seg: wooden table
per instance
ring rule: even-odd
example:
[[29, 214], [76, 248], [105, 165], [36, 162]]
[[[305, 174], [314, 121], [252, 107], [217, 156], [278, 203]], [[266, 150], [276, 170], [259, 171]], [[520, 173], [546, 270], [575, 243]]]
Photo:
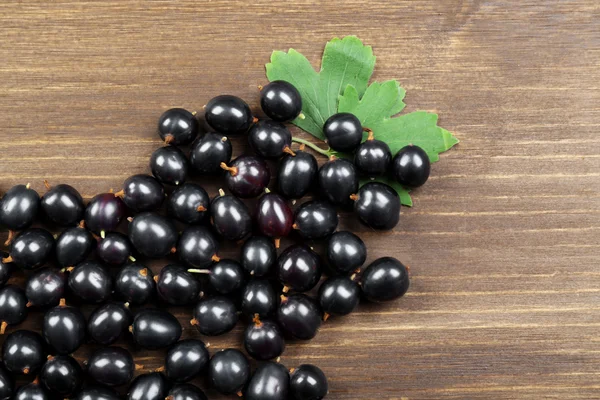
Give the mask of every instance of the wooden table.
[[[290, 343], [281, 361], [290, 368], [306, 361], [320, 366], [330, 378], [330, 399], [484, 399], [599, 398], [600, 252], [600, 10], [597, 0], [448, 1], [252, 1], [217, 0], [209, 1], [123, 1], [67, 2], [5, 1], [0, 4], [0, 191], [26, 181], [43, 193], [43, 180], [74, 185], [87, 197], [120, 186], [127, 176], [148, 171], [148, 156], [161, 144], [155, 130], [159, 113], [174, 105], [199, 110], [213, 95], [227, 93], [242, 96], [258, 111], [257, 84], [265, 84], [264, 66], [273, 49], [297, 48], [317, 66], [326, 40], [354, 33], [373, 47], [377, 58], [374, 79], [398, 79], [407, 90], [407, 111], [421, 109], [439, 112], [441, 125], [454, 133], [462, 142], [434, 164], [429, 183], [414, 193], [415, 207], [403, 210], [401, 223], [394, 232], [380, 234], [361, 227], [350, 213], [344, 213], [342, 227], [358, 231], [368, 244], [370, 260], [389, 254], [412, 266], [412, 288], [403, 300], [380, 306], [362, 306], [352, 316], [327, 321], [314, 341]], [[150, 370], [162, 364], [162, 352], [136, 352], [136, 360]], [[242, 326], [226, 336], [210, 339], [214, 349], [239, 345]], [[189, 324], [189, 310], [176, 310], [188, 337], [198, 336]], [[24, 326], [37, 330], [41, 316], [35, 313]], [[245, 142], [237, 141], [235, 154], [246, 151]], [[82, 361], [91, 348], [86, 347], [75, 354]], [[238, 250], [231, 248], [224, 253], [234, 256]]]

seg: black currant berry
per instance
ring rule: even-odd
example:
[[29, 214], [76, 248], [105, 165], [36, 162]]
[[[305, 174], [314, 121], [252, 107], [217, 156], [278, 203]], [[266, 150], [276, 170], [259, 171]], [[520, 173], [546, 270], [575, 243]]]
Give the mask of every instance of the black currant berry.
[[279, 158], [286, 153], [292, 155], [296, 154], [291, 149], [292, 136], [288, 128], [283, 124], [279, 122], [270, 120], [261, 120], [252, 126], [248, 133], [248, 138], [251, 148], [260, 156], [264, 158]]
[[214, 198], [210, 207], [210, 212], [211, 220], [216, 232], [224, 238], [231, 241], [237, 241], [242, 239], [248, 235], [252, 229], [252, 219], [247, 206], [242, 201], [235, 197], [230, 195], [225, 195], [223, 191], [219, 189], [219, 195]]
[[152, 211], [159, 208], [163, 203], [165, 196], [164, 186], [155, 178], [151, 176], [142, 174], [138, 174], [130, 177], [125, 180], [122, 190], [114, 195], [121, 198], [127, 207], [136, 212]]
[[36, 378], [33, 382], [26, 385], [20, 387], [15, 393], [14, 400], [51, 400], [52, 397], [39, 382], [40, 381]]
[[48, 190], [41, 198], [41, 205], [42, 209], [49, 220], [58, 225], [65, 226], [72, 226], [77, 224], [82, 220], [85, 209], [82, 197], [76, 189], [69, 185], [65, 184], [61, 184], [51, 187], [46, 180], [44, 182]]
[[34, 375], [44, 363], [46, 358], [43, 341], [40, 335], [34, 332], [23, 330], [17, 330], [7, 336], [2, 346], [2, 358], [5, 368], [10, 372], [14, 374]]
[[291, 84], [285, 81], [278, 80], [272, 82], [261, 88], [260, 104], [262, 109], [268, 117], [275, 121], [284, 122], [290, 121], [298, 117], [302, 110], [302, 99], [300, 94], [296, 88]]
[[347, 207], [351, 205], [350, 195], [356, 193], [358, 186], [358, 176], [354, 164], [347, 160], [331, 157], [330, 161], [322, 165], [318, 173], [319, 188], [322, 194], [331, 202], [335, 205]]
[[181, 260], [190, 266], [196, 268], [206, 268], [213, 262], [219, 261], [217, 254], [219, 246], [216, 238], [207, 227], [200, 226], [190, 226], [184, 230], [177, 245], [177, 252]]
[[283, 352], [285, 348], [285, 341], [282, 333], [277, 323], [269, 320], [261, 320], [257, 313], [251, 324], [249, 324], [244, 333], [243, 343], [248, 354], [255, 359], [260, 360], [269, 360], [280, 356]]
[[296, 400], [319, 400], [325, 397], [328, 393], [328, 383], [325, 375], [320, 368], [310, 364], [303, 364], [293, 370], [290, 377], [290, 389], [291, 399]]
[[365, 243], [356, 235], [348, 231], [340, 231], [333, 234], [328, 241], [327, 252], [327, 258], [330, 266], [337, 272], [341, 274], [347, 274], [362, 266], [366, 260], [367, 256], [367, 249]]
[[182, 108], [173, 108], [164, 112], [161, 116], [158, 123], [158, 133], [161, 139], [165, 141], [165, 143], [177, 146], [189, 144], [195, 139], [199, 131], [199, 124], [194, 114]]
[[214, 289], [221, 294], [229, 294], [240, 290], [244, 284], [245, 280], [244, 271], [241, 265], [237, 261], [230, 259], [221, 259], [220, 261], [213, 265], [208, 273], [209, 277], [209, 282]]
[[267, 189], [265, 194], [260, 198], [256, 206], [256, 210], [255, 215], [258, 231], [264, 235], [269, 237], [274, 238], [275, 247], [279, 248], [281, 238], [287, 236], [292, 229], [293, 219], [293, 213], [286, 199], [279, 195], [274, 193], [270, 193]]
[[315, 200], [304, 203], [296, 210], [295, 217], [295, 221], [293, 225], [294, 229], [305, 239], [323, 239], [329, 237], [337, 229], [338, 223], [338, 215], [334, 205], [326, 201]]
[[117, 197], [112, 193], [103, 193], [95, 196], [88, 204], [85, 211], [85, 226], [93, 232], [102, 235], [106, 232], [115, 230], [127, 212], [127, 209], [121, 198]]
[[382, 257], [372, 262], [363, 272], [361, 278], [361, 286], [362, 292], [368, 300], [375, 302], [387, 301], [396, 299], [404, 295], [409, 287], [409, 279], [408, 268], [395, 258], [391, 257]]
[[321, 277], [321, 261], [319, 255], [307, 246], [299, 244], [295, 244], [287, 248], [278, 258], [278, 277], [281, 283], [285, 285], [284, 292], [289, 289], [301, 292], [307, 291], [315, 287]]
[[127, 397], [128, 400], [164, 400], [171, 386], [164, 374], [157, 372], [142, 374], [134, 379], [131, 383], [128, 390]]
[[34, 274], [29, 277], [25, 287], [25, 293], [28, 300], [27, 307], [52, 307], [58, 305], [61, 298], [64, 297], [64, 291], [66, 280], [64, 273], [45, 268], [35, 272]]
[[369, 182], [362, 186], [357, 193], [350, 196], [353, 201], [355, 201], [354, 210], [360, 221], [372, 229], [381, 230], [391, 230], [399, 223], [401, 204], [398, 194], [393, 188], [386, 184], [377, 182]]
[[260, 318], [266, 318], [273, 314], [277, 308], [278, 302], [277, 292], [276, 291], [270, 282], [264, 279], [253, 279], [248, 282], [243, 290], [242, 297], [241, 311], [247, 318], [253, 318], [257, 313]]
[[163, 267], [158, 275], [155, 276], [156, 285], [159, 296], [162, 300], [171, 305], [182, 306], [191, 304], [198, 300], [201, 288], [200, 283], [192, 273], [188, 272], [186, 268], [180, 265], [172, 264]]
[[385, 142], [374, 139], [373, 132], [369, 130], [369, 135], [366, 141], [360, 144], [356, 150], [354, 159], [354, 163], [359, 174], [369, 177], [373, 177], [382, 176], [388, 173], [392, 158], [391, 150]]
[[327, 142], [332, 149], [339, 152], [353, 152], [361, 142], [363, 137], [363, 128], [358, 118], [352, 114], [348, 113], [337, 113], [328, 118], [323, 127], [323, 133], [325, 136]]
[[28, 300], [23, 290], [16, 286], [12, 285], [8, 285], [0, 289], [0, 334], [4, 335], [6, 328], [10, 325], [15, 325], [19, 324], [25, 320], [28, 314], [28, 307], [27, 309]]
[[120, 347], [109, 346], [97, 349], [90, 357], [87, 364], [87, 372], [89, 377], [101, 384], [109, 386], [117, 386], [126, 384], [133, 378], [134, 370], [142, 368], [141, 366], [135, 365], [131, 354], [126, 350]]
[[0, 400], [11, 400], [14, 392], [14, 384], [13, 380], [7, 370], [0, 364]]
[[225, 178], [228, 188], [236, 197], [243, 198], [251, 198], [256, 197], [262, 193], [267, 186], [270, 180], [270, 171], [266, 161], [256, 156], [242, 155], [233, 160], [230, 166], [224, 163], [221, 164], [221, 168], [227, 171]]
[[5, 263], [13, 262], [19, 268], [30, 270], [37, 269], [49, 261], [53, 253], [55, 242], [54, 237], [46, 230], [39, 228], [30, 228], [19, 233], [12, 242], [11, 247], [10, 255], [2, 260]]
[[139, 311], [135, 316], [133, 322], [130, 328], [135, 343], [142, 348], [151, 350], [165, 348], [170, 346], [179, 340], [182, 332], [182, 328], [177, 318], [167, 311], [162, 309], [154, 309], [149, 308]]
[[0, 202], [0, 224], [12, 231], [16, 231], [21, 230], [31, 225], [37, 215], [40, 204], [40, 198], [38, 194], [35, 190], [31, 189], [29, 184], [25, 185], [16, 185], [7, 191]]
[[257, 277], [267, 274], [275, 263], [277, 259], [277, 250], [272, 240], [263, 236], [253, 236], [246, 241], [242, 247], [240, 260], [243, 268], [250, 274]]
[[44, 315], [42, 330], [42, 335], [47, 343], [54, 351], [54, 353], [61, 355], [67, 355], [72, 353], [79, 348], [85, 339], [86, 331], [86, 322], [84, 316], [78, 308], [67, 306], [63, 298], [61, 299], [60, 304], [48, 310]]
[[110, 232], [105, 234], [105, 237], [98, 242], [96, 254], [101, 261], [111, 266], [121, 266], [129, 260], [135, 261], [132, 256], [133, 248], [127, 236], [121, 233], [115, 232]]
[[289, 154], [284, 155], [279, 166], [277, 178], [277, 191], [286, 198], [295, 199], [299, 199], [305, 196], [314, 185], [319, 167], [315, 157], [311, 154], [301, 150], [297, 150], [294, 155]]
[[146, 303], [150, 300], [154, 293], [155, 283], [152, 273], [147, 267], [137, 263], [123, 267], [119, 272], [115, 280], [115, 291], [120, 299], [133, 305], [141, 305]]
[[120, 400], [118, 393], [112, 389], [108, 387], [98, 386], [91, 386], [81, 390], [73, 400]]
[[5, 252], [0, 251], [0, 287], [1, 287], [6, 284], [6, 283], [11, 277], [14, 270], [14, 264], [10, 263], [6, 263], [2, 261], [4, 259], [8, 257], [8, 254], [4, 253]]
[[61, 233], [56, 240], [56, 250], [55, 248], [57, 262], [59, 266], [64, 267], [73, 266], [84, 261], [96, 246], [97, 242], [92, 233], [83, 227], [83, 220], [81, 226], [68, 228]]
[[68, 279], [68, 286], [71, 292], [77, 296], [82, 301], [86, 303], [97, 304], [107, 300], [110, 296], [112, 289], [112, 280], [109, 273], [101, 264], [94, 261], [87, 261], [77, 265], [71, 270]]
[[351, 277], [343, 276], [336, 276], [327, 279], [320, 287], [318, 297], [320, 305], [324, 313], [325, 321], [329, 315], [340, 316], [346, 315], [352, 312], [358, 304], [360, 299], [360, 290], [359, 286]]
[[189, 167], [189, 162], [186, 156], [179, 148], [171, 146], [165, 146], [154, 151], [150, 159], [150, 169], [155, 178], [161, 183], [171, 185], [180, 185], [186, 180]]
[[281, 303], [278, 310], [278, 320], [282, 330], [296, 339], [305, 340], [309, 340], [315, 337], [321, 324], [322, 316], [320, 308], [314, 300], [303, 294], [291, 294], [290, 296], [281, 296]]
[[44, 387], [53, 394], [58, 395], [62, 398], [73, 395], [78, 390], [82, 383], [83, 377], [83, 370], [76, 360], [69, 356], [49, 356], [40, 373], [40, 380]]
[[132, 322], [133, 318], [127, 304], [113, 302], [102, 305], [93, 311], [89, 318], [87, 325], [87, 330], [91, 338], [98, 343], [104, 345], [109, 345], [115, 342], [123, 333], [127, 331]]
[[222, 172], [221, 163], [227, 163], [231, 160], [232, 152], [232, 146], [230, 141], [227, 137], [220, 134], [212, 133], [207, 133], [195, 142], [190, 152], [190, 163], [196, 172], [203, 174], [213, 175]]
[[191, 183], [185, 183], [174, 191], [169, 197], [167, 203], [167, 211], [169, 216], [187, 224], [200, 224], [207, 220], [210, 201], [208, 194], [201, 186]]
[[213, 355], [209, 363], [209, 379], [212, 387], [221, 393], [226, 395], [241, 392], [250, 376], [250, 366], [247, 359], [239, 350], [233, 349], [226, 349], [218, 352]]
[[423, 185], [428, 180], [430, 173], [430, 161], [428, 155], [422, 148], [412, 145], [401, 148], [394, 158], [392, 164], [392, 169], [393, 175], [398, 182], [404, 186], [411, 188], [415, 188]]
[[173, 221], [158, 214], [151, 212], [145, 212], [135, 216], [131, 221], [128, 228], [128, 235], [129, 239], [138, 253], [149, 258], [162, 258], [175, 251], [178, 237], [178, 233]]
[[215, 336], [223, 334], [232, 330], [235, 326], [238, 320], [238, 313], [235, 304], [230, 298], [222, 296], [216, 296], [209, 298], [200, 300], [193, 310], [193, 318], [190, 323], [196, 327], [201, 334], [208, 336]]
[[208, 399], [202, 390], [191, 384], [177, 384], [170, 390], [165, 400], [208, 400]]
[[253, 122], [252, 113], [248, 104], [238, 97], [230, 95], [221, 95], [211, 99], [205, 107], [205, 119], [209, 126], [219, 133], [232, 136], [246, 133]]
[[202, 341], [195, 339], [186, 339], [178, 342], [169, 348], [165, 360], [165, 373], [170, 380], [177, 383], [183, 383], [191, 380], [203, 373], [207, 366], [210, 358], [209, 353], [205, 345]]
[[245, 390], [244, 399], [249, 400], [287, 400], [288, 398], [290, 376], [286, 368], [281, 364], [273, 362], [268, 362], [262, 364], [256, 369]]

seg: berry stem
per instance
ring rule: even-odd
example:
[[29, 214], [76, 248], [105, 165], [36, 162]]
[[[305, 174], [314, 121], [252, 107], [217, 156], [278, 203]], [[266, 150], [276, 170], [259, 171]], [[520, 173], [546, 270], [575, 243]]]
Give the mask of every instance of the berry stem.
[[222, 162], [221, 161], [220, 166], [222, 169], [227, 171], [233, 176], [237, 175], [238, 171], [237, 167], [229, 167], [225, 162]]
[[49, 190], [51, 189], [51, 187], [48, 181], [49, 180], [44, 180], [43, 182], [46, 189]]
[[188, 269], [187, 271], [191, 273], [206, 274], [210, 274], [210, 270], [208, 269]]
[[374, 140], [374, 134], [372, 129], [365, 127], [363, 127], [363, 131], [368, 133], [368, 136], [366, 140], [371, 141], [369, 140]]
[[199, 205], [196, 209], [197, 212], [202, 212], [207, 211], [206, 207], [202, 206], [204, 205]]
[[9, 230], [8, 233], [8, 237], [4, 244], [7, 246], [9, 246], [12, 242], [15, 236], [15, 231], [11, 230]]
[[299, 143], [306, 145], [304, 146], [307, 146], [318, 153], [327, 157], [329, 157], [329, 149], [327, 150], [322, 149], [315, 144], [308, 141], [304, 139], [293, 137], [291, 141]]
[[0, 326], [0, 335], [4, 335], [5, 331], [8, 326], [8, 323], [6, 321], [2, 321], [1, 325]]

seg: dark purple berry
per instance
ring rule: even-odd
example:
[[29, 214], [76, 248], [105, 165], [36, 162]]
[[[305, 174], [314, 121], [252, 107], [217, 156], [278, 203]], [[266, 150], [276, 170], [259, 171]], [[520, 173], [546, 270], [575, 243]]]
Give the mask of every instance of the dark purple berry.
[[170, 264], [161, 269], [160, 273], [155, 278], [157, 291], [161, 299], [170, 305], [181, 306], [188, 305], [198, 300], [201, 288], [200, 283], [192, 273], [188, 272], [186, 268], [180, 265]]
[[226, 395], [240, 392], [246, 384], [250, 376], [250, 366], [247, 359], [239, 350], [233, 349], [226, 349], [218, 352], [213, 355], [209, 364], [209, 379], [211, 386], [219, 392]]
[[208, 211], [210, 203], [209, 197], [206, 191], [199, 185], [191, 183], [186, 183], [179, 187], [169, 196], [167, 204], [167, 211], [170, 216], [186, 224], [199, 224], [206, 221], [209, 213]]
[[277, 258], [277, 251], [273, 240], [263, 236], [253, 236], [246, 241], [242, 247], [240, 260], [243, 268], [250, 274], [257, 277], [263, 276], [268, 273], [276, 262]]
[[232, 152], [232, 146], [229, 139], [221, 134], [211, 133], [207, 133], [196, 141], [193, 146], [190, 153], [190, 163], [196, 172], [203, 174], [213, 175], [222, 172], [221, 163], [227, 163], [231, 160]]
[[49, 356], [40, 373], [40, 380], [44, 387], [53, 394], [60, 395], [61, 398], [75, 394], [81, 385], [83, 380], [83, 370], [76, 360], [69, 356]]
[[127, 209], [121, 198], [117, 197], [112, 193], [103, 193], [95, 196], [88, 204], [85, 211], [85, 223], [86, 227], [97, 234], [103, 234], [103, 232], [116, 230], [119, 224], [127, 212]]
[[363, 128], [358, 118], [352, 114], [348, 113], [337, 113], [328, 118], [323, 127], [323, 133], [329, 146], [334, 150], [340, 152], [353, 152], [361, 142], [363, 137]]
[[170, 390], [166, 399], [167, 400], [208, 400], [208, 399], [202, 390], [191, 384], [177, 384]]
[[247, 206], [242, 201], [235, 197], [230, 195], [225, 195], [222, 189], [219, 195], [214, 198], [210, 207], [210, 212], [211, 220], [216, 232], [224, 238], [231, 241], [237, 241], [242, 239], [248, 235], [252, 229], [252, 219]]
[[135, 315], [133, 323], [130, 329], [135, 343], [142, 348], [152, 350], [164, 348], [168, 347], [178, 341], [182, 333], [182, 328], [177, 318], [167, 311], [162, 309], [154, 309], [148, 308], [140, 311]]
[[230, 298], [222, 296], [216, 296], [209, 298], [200, 300], [193, 310], [193, 318], [190, 323], [195, 326], [202, 335], [211, 336], [217, 336], [230, 331], [234, 328], [238, 320], [238, 315], [236, 307], [234, 303]]
[[363, 265], [367, 257], [367, 249], [365, 243], [356, 235], [348, 231], [340, 231], [333, 234], [328, 241], [327, 250], [327, 258], [330, 266], [337, 272], [342, 274], [346, 274], [359, 268]]
[[77, 224], [82, 220], [85, 209], [82, 197], [76, 189], [69, 185], [64, 184], [60, 184], [52, 187], [45, 181], [46, 186], [49, 190], [41, 197], [41, 205], [42, 209], [49, 220], [58, 225], [65, 226], [72, 226]]
[[334, 158], [322, 165], [318, 173], [319, 188], [324, 197], [335, 205], [345, 207], [351, 205], [350, 195], [356, 193], [358, 186], [358, 176], [354, 164], [347, 160], [338, 158]]
[[134, 217], [131, 221], [128, 228], [128, 235], [129, 239], [138, 253], [146, 257], [155, 259], [164, 257], [175, 251], [178, 237], [178, 233], [173, 221], [158, 214], [151, 212], [144, 212]]
[[0, 334], [4, 334], [6, 329], [10, 325], [15, 325], [19, 324], [25, 320], [28, 314], [28, 307], [27, 309], [28, 300], [23, 290], [13, 285], [8, 285], [0, 289]]
[[10, 372], [14, 374], [35, 375], [46, 359], [46, 354], [44, 350], [44, 345], [41, 336], [37, 333], [25, 330], [17, 330], [7, 336], [2, 346], [2, 358], [5, 368]]
[[318, 297], [320, 305], [325, 314], [325, 320], [329, 315], [340, 316], [347, 315], [353, 311], [359, 303], [360, 295], [360, 290], [359, 286], [352, 278], [345, 276], [336, 276], [327, 279], [320, 287]]
[[307, 291], [315, 287], [321, 277], [321, 260], [317, 253], [305, 245], [297, 244], [289, 247], [278, 257], [278, 277], [281, 283], [286, 286], [285, 291], [288, 289], [301, 292]]
[[195, 339], [186, 339], [178, 342], [169, 348], [165, 360], [165, 372], [168, 378], [174, 382], [181, 383], [189, 381], [203, 373], [208, 365], [210, 357], [209, 353], [205, 345], [202, 341]]
[[98, 386], [90, 386], [92, 387], [87, 387], [78, 393], [74, 400], [120, 400], [118, 393], [112, 389], [108, 387]]
[[360, 144], [356, 150], [354, 158], [354, 163], [359, 174], [369, 177], [375, 177], [387, 174], [392, 160], [392, 155], [389, 146], [384, 142], [373, 138], [372, 132], [369, 132], [369, 136], [366, 141]]
[[229, 294], [240, 290], [244, 284], [245, 280], [244, 271], [241, 265], [236, 261], [229, 259], [220, 259], [220, 261], [214, 264], [209, 271], [209, 281], [212, 287], [221, 294]]
[[398, 182], [404, 186], [411, 188], [415, 188], [423, 185], [428, 180], [430, 173], [430, 161], [428, 155], [422, 148], [412, 145], [401, 148], [394, 158], [392, 164], [392, 169], [393, 175]]
[[292, 136], [288, 128], [282, 123], [270, 120], [261, 120], [252, 126], [248, 133], [248, 138], [250, 146], [258, 155], [264, 158], [280, 158], [284, 153], [295, 154], [291, 149]]
[[277, 178], [277, 191], [286, 198], [295, 199], [299, 199], [305, 196], [313, 187], [315, 183], [319, 167], [315, 157], [311, 154], [305, 151], [297, 150], [294, 155], [290, 154], [284, 155], [279, 166]]
[[6, 283], [11, 277], [14, 270], [14, 264], [10, 262], [6, 263], [2, 260], [8, 257], [8, 254], [5, 253], [0, 251], [0, 287], [1, 287], [6, 284]]
[[196, 137], [199, 131], [199, 124], [194, 114], [182, 108], [173, 108], [164, 112], [161, 116], [158, 123], [158, 133], [161, 139], [165, 141], [165, 143], [177, 146], [191, 143]]
[[232, 136], [242, 134], [247, 132], [253, 121], [252, 113], [248, 104], [238, 97], [230, 95], [220, 95], [210, 100], [205, 107], [205, 119], [209, 126], [219, 133]]
[[287, 369], [281, 364], [274, 362], [268, 362], [259, 365], [249, 382], [244, 394], [244, 399], [249, 400], [287, 400], [288, 398], [290, 376]]
[[279, 249], [280, 238], [287, 236], [292, 229], [293, 219], [293, 213], [287, 201], [280, 195], [274, 193], [266, 192], [259, 200], [256, 206], [256, 220], [258, 231], [264, 235], [269, 237], [274, 238], [275, 247]]
[[221, 164], [221, 168], [227, 171], [225, 178], [228, 188], [236, 197], [243, 198], [251, 198], [256, 197], [262, 193], [267, 186], [270, 180], [270, 171], [266, 162], [259, 157], [247, 155], [242, 155], [233, 160], [230, 166], [224, 163]]
[[127, 395], [127, 400], [164, 400], [171, 386], [165, 375], [159, 372], [155, 372], [151, 373], [143, 374], [134, 379], [129, 387]]
[[55, 242], [54, 237], [46, 230], [39, 228], [30, 228], [18, 234], [12, 242], [10, 254], [7, 258], [1, 260], [6, 263], [12, 262], [19, 268], [30, 270], [37, 269], [49, 261], [53, 253]]
[[243, 290], [242, 297], [241, 312], [247, 317], [251, 319], [257, 314], [258, 314], [260, 318], [266, 318], [273, 314], [277, 308], [278, 302], [277, 292], [276, 291], [270, 282], [264, 279], [253, 279], [248, 282]]
[[310, 364], [301, 365], [293, 371], [290, 377], [290, 389], [291, 399], [296, 400], [319, 400], [324, 398], [328, 393], [328, 383], [325, 375], [322, 370], [315, 366]]
[[165, 198], [165, 193], [164, 188], [160, 182], [155, 178], [151, 176], [142, 174], [138, 174], [130, 177], [125, 180], [122, 190], [114, 195], [121, 198], [126, 206], [135, 212], [151, 211], [159, 208], [162, 204]]
[[309, 340], [315, 337], [322, 321], [322, 314], [320, 308], [314, 300], [303, 294], [292, 294], [288, 296], [282, 296], [280, 305], [278, 311], [278, 320], [282, 330], [296, 339], [305, 340]]
[[11, 400], [14, 392], [14, 384], [13, 380], [8, 372], [4, 367], [0, 365], [0, 400]]
[[41, 307], [52, 307], [58, 305], [60, 299], [64, 297], [64, 291], [66, 280], [64, 273], [47, 268], [35, 272], [34, 274], [29, 277], [25, 287], [25, 293], [28, 300], [28, 306]]
[[202, 226], [190, 226], [184, 230], [177, 245], [177, 252], [181, 260], [190, 266], [196, 268], [207, 268], [212, 262], [220, 260], [217, 254], [219, 247], [217, 240], [210, 230]]
[[28, 384], [20, 387], [15, 393], [14, 400], [51, 400], [52, 396], [47, 392], [43, 386], [41, 386], [38, 379], [33, 382]]
[[10, 230], [15, 231], [21, 230], [31, 225], [37, 215], [40, 204], [40, 198], [37, 192], [30, 188], [29, 184], [25, 185], [17, 185], [8, 190], [0, 202], [0, 224], [6, 227]]
[[161, 183], [171, 185], [179, 185], [186, 181], [189, 167], [189, 162], [186, 156], [179, 148], [171, 146], [165, 146], [154, 151], [150, 159], [150, 169], [155, 178]]
[[80, 300], [86, 303], [97, 304], [107, 300], [110, 296], [112, 289], [112, 280], [108, 272], [105, 267], [98, 263], [93, 261], [87, 261], [77, 265], [71, 271], [68, 280], [68, 286], [71, 292], [75, 294]]
[[338, 215], [334, 205], [326, 201], [317, 200], [304, 203], [296, 210], [295, 216], [294, 229], [305, 239], [323, 239], [329, 237], [337, 229], [338, 223]]
[[86, 331], [86, 322], [84, 316], [78, 308], [67, 306], [62, 298], [59, 305], [48, 310], [44, 315], [42, 330], [42, 334], [47, 344], [52, 348], [54, 353], [62, 355], [67, 355], [72, 353], [79, 348], [85, 339]]
[[134, 372], [138, 367], [134, 363], [132, 356], [128, 351], [120, 347], [111, 347], [98, 348], [90, 357], [87, 364], [87, 373], [92, 379], [104, 385], [111, 386], [119, 386], [127, 383], [132, 379]]
[[105, 237], [98, 242], [96, 254], [101, 261], [111, 266], [121, 266], [129, 260], [132, 260], [133, 247], [127, 236], [121, 233], [115, 232], [105, 233]]
[[409, 276], [407, 267], [393, 257], [382, 257], [372, 262], [363, 272], [361, 278], [361, 286], [362, 292], [368, 300], [375, 302], [380, 302], [394, 300], [404, 295], [409, 287]]
[[260, 360], [269, 360], [280, 356], [283, 352], [285, 348], [285, 341], [282, 333], [277, 323], [269, 320], [261, 320], [257, 313], [252, 323], [248, 325], [244, 333], [243, 343], [248, 354], [255, 359]]
[[135, 263], [123, 267], [119, 272], [115, 280], [115, 291], [120, 299], [133, 305], [141, 305], [147, 303], [154, 294], [155, 282], [153, 278], [152, 271], [140, 264]]
[[133, 318], [127, 304], [113, 302], [102, 305], [93, 311], [89, 318], [87, 325], [87, 330], [91, 338], [98, 343], [104, 345], [109, 345], [115, 342], [123, 333], [127, 331], [132, 322]]
[[64, 267], [73, 266], [82, 262], [86, 259], [96, 246], [97, 242], [91, 232], [82, 226], [68, 228], [61, 233], [56, 240], [56, 258], [59, 266]]
[[350, 196], [355, 203], [354, 210], [360, 221], [369, 227], [378, 230], [391, 230], [399, 223], [401, 204], [398, 194], [393, 188], [386, 184], [377, 182], [369, 182], [362, 186], [356, 194]]
[[291, 84], [285, 81], [277, 80], [269, 83], [261, 89], [260, 105], [262, 109], [268, 117], [275, 121], [284, 122], [290, 121], [298, 117], [302, 110], [302, 99], [300, 94], [296, 88]]

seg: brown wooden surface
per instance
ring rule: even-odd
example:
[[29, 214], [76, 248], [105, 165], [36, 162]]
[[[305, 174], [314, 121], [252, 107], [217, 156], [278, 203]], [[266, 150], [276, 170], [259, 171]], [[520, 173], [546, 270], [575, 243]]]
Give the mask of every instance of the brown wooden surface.
[[[265, 83], [264, 67], [273, 49], [297, 48], [317, 66], [326, 40], [354, 33], [373, 47], [377, 58], [374, 79], [398, 79], [407, 90], [407, 110], [425, 109], [440, 113], [440, 124], [456, 134], [462, 142], [440, 158], [427, 185], [414, 192], [415, 208], [403, 210], [400, 226], [392, 233], [374, 233], [360, 226], [351, 214], [343, 214], [343, 227], [358, 231], [368, 244], [370, 260], [384, 255], [394, 255], [412, 266], [412, 288], [403, 300], [380, 306], [363, 306], [348, 318], [328, 320], [314, 341], [290, 344], [282, 360], [289, 368], [306, 361], [319, 365], [330, 378], [330, 399], [420, 399], [453, 398], [486, 399], [599, 398], [600, 256], [600, 8], [596, 0], [552, 1], [299, 1], [295, 2], [214, 0], [210, 1], [1, 2], [0, 12], [0, 191], [25, 182], [43, 192], [43, 179], [74, 185], [88, 198], [111, 187], [117, 189], [128, 175], [147, 171], [148, 155], [161, 144], [154, 130], [158, 115], [173, 105], [199, 110], [214, 94], [238, 94], [258, 110], [257, 84]], [[214, 349], [239, 345], [241, 325], [232, 333], [210, 340]], [[161, 365], [162, 352], [136, 352], [136, 361], [151, 369]], [[187, 337], [197, 337], [186, 310], [178, 310]], [[24, 326], [38, 328], [40, 315], [33, 315]], [[82, 361], [90, 351], [87, 346], [75, 355]], [[236, 142], [236, 154], [243, 151], [246, 143]], [[236, 255], [232, 247], [224, 255]]]

